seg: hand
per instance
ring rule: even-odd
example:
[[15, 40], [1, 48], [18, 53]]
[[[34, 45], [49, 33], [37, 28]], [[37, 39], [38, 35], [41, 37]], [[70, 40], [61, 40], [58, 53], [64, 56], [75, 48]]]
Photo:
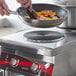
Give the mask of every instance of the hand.
[[0, 0], [0, 13], [2, 16], [5, 15], [9, 15], [9, 11], [11, 10], [9, 10], [7, 5], [4, 0]]
[[31, 0], [17, 0], [21, 5], [22, 7], [29, 8], [30, 11], [32, 11], [32, 4]]

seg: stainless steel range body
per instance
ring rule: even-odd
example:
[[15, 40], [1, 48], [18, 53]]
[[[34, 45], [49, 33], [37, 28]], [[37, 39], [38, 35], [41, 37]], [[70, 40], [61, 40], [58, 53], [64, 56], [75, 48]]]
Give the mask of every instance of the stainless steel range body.
[[76, 31], [72, 30], [64, 30], [56, 28], [51, 28], [53, 29], [45, 29], [42, 31], [47, 30], [45, 31], [49, 30], [61, 32], [64, 36], [63, 39], [56, 41], [48, 43], [39, 43], [31, 42], [26, 38], [24, 36], [25, 33], [35, 30], [33, 31], [43, 30], [41, 29], [30, 29], [23, 31], [10, 35], [2, 37], [0, 37], [0, 43], [1, 47], [0, 56], [0, 68], [8, 70], [14, 72], [28, 76], [28, 75], [31, 76], [52, 76], [54, 66], [55, 62], [55, 56], [59, 55], [60, 54], [64, 53], [64, 51], [75, 50], [76, 50]]

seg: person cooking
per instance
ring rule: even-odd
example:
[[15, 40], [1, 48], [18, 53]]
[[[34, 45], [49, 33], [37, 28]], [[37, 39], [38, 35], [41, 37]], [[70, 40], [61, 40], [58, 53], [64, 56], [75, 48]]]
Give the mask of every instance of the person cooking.
[[[5, 15], [9, 15], [10, 10], [11, 11], [8, 7], [8, 6], [5, 1], [6, 0], [0, 0], [0, 15], [4, 16]], [[29, 10], [32, 11], [32, 4], [31, 0], [17, 0], [17, 2], [21, 4], [21, 6], [26, 8], [29, 7]]]

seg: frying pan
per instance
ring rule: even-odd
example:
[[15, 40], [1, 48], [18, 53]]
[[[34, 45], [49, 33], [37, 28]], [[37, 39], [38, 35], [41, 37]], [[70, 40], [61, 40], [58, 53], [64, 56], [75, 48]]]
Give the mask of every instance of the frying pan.
[[[54, 20], [39, 20], [35, 19], [27, 18], [20, 14], [20, 12], [17, 13], [21, 16], [20, 17], [24, 23], [29, 25], [33, 27], [44, 28], [55, 27], [59, 25], [66, 19], [68, 12], [69, 11], [65, 8], [57, 5], [47, 4], [33, 4], [33, 9], [37, 12], [39, 12], [43, 10], [51, 10], [57, 13], [57, 16], [61, 18]], [[18, 9], [17, 8], [17, 10], [18, 10]]]

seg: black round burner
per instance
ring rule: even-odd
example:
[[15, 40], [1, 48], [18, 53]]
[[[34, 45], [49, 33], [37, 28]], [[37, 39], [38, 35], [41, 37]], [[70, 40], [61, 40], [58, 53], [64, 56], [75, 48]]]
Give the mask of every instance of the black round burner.
[[41, 42], [41, 43], [45, 42], [49, 42], [61, 40], [64, 36], [64, 35], [58, 32], [52, 31], [30, 31], [32, 32], [28, 32], [24, 34], [24, 37], [28, 39], [29, 41], [36, 42]]

